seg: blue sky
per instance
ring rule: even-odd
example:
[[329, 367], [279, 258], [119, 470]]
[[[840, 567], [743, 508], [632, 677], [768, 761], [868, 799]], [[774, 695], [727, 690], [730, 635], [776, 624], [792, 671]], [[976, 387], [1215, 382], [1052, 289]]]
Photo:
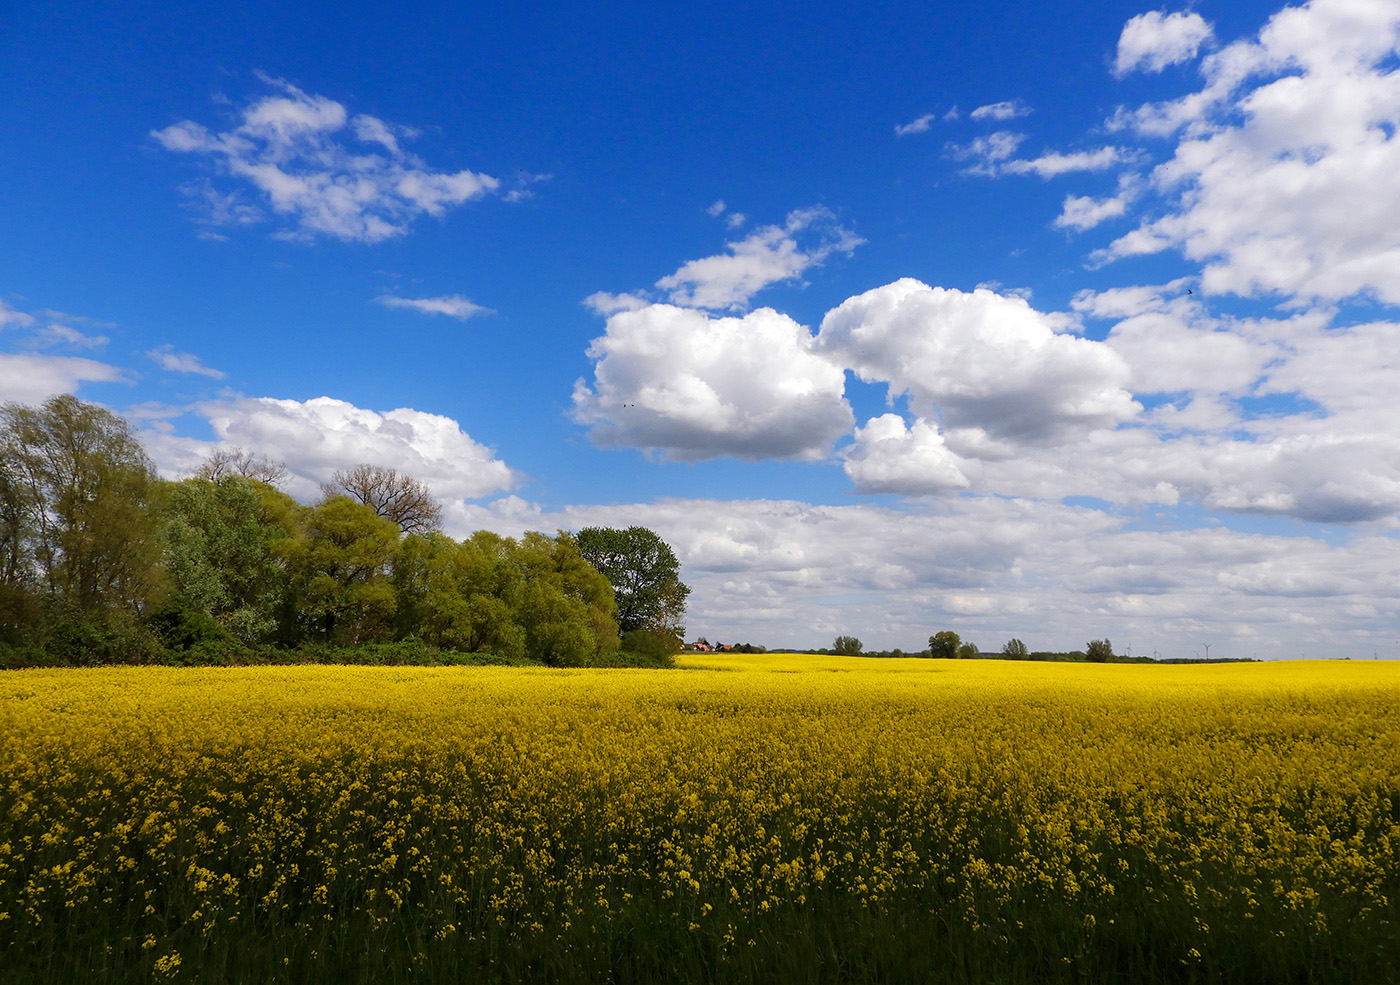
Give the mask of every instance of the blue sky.
[[128, 416], [163, 474], [179, 477], [220, 445], [258, 451], [289, 466], [288, 492], [308, 500], [332, 470], [371, 461], [423, 478], [446, 503], [449, 533], [647, 524], [674, 544], [691, 586], [690, 635], [811, 647], [854, 633], [869, 646], [915, 649], [946, 628], [992, 650], [1014, 635], [1034, 649], [1078, 648], [1103, 635], [1141, 655], [1400, 657], [1400, 445], [1396, 355], [1400, 334], [1400, 12], [1389, 0], [1315, 0], [1307, 4], [989, 4], [970, 9], [915, 3], [236, 5], [15, 3], [0, 8], [0, 399], [33, 402], [67, 391]]

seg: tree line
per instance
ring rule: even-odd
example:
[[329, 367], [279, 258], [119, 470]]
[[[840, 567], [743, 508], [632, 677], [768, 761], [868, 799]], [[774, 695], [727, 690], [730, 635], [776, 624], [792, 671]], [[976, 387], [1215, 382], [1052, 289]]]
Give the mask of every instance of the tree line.
[[441, 532], [442, 509], [422, 483], [389, 469], [365, 464], [336, 472], [315, 504], [301, 504], [277, 487], [287, 470], [254, 452], [219, 450], [186, 480], [162, 480], [125, 419], [65, 394], [36, 407], [10, 403], [0, 408], [0, 665], [153, 662], [213, 663], [323, 656], [353, 648], [364, 659], [404, 660], [430, 653], [489, 655], [490, 659], [564, 666], [636, 661], [664, 662], [679, 648], [687, 589], [671, 548], [647, 528], [597, 528], [509, 538], [484, 530], [458, 541]]
[[962, 640], [959, 634], [948, 629], [930, 635], [927, 649], [911, 652], [900, 649], [875, 651], [865, 650], [859, 638], [848, 635], [837, 636], [831, 647], [809, 652], [863, 657], [907, 657], [937, 659], [998, 659], [1060, 662], [1188, 664], [1255, 662], [1246, 658], [1225, 658], [1189, 659], [1123, 655], [1115, 654], [1110, 640], [1106, 638], [1087, 641], [1084, 651], [1030, 651], [1024, 642], [1018, 638], [1008, 639], [998, 653], [983, 653], [974, 643]]
[[958, 633], [950, 630], [942, 630], [929, 637], [927, 648], [920, 651], [907, 652], [901, 649], [885, 651], [867, 651], [858, 637], [847, 635], [836, 636], [831, 647], [815, 652], [838, 655], [887, 657], [910, 657], [936, 659], [964, 659], [995, 658], [1018, 660], [1111, 662], [1121, 659], [1113, 654], [1111, 642], [1106, 639], [1089, 641], [1085, 651], [1056, 652], [1044, 651], [1030, 651], [1019, 638], [1012, 638], [1005, 643], [998, 654], [983, 653], [975, 643], [962, 640]]

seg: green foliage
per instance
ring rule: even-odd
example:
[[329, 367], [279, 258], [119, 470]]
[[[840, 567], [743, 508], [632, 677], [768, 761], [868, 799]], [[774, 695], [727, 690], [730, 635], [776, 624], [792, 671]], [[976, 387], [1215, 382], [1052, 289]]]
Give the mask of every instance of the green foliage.
[[172, 595], [148, 616], [148, 623], [167, 649], [189, 650], [201, 645], [221, 642], [227, 638], [225, 630], [208, 612], [205, 608], [183, 595]]
[[9, 588], [36, 591], [61, 599], [85, 619], [101, 621], [104, 610], [143, 608], [157, 593], [155, 574], [159, 549], [157, 525], [148, 504], [154, 480], [154, 469], [125, 420], [103, 409], [62, 394], [36, 408], [8, 402], [0, 410], [0, 578]]
[[833, 653], [841, 655], [858, 656], [864, 651], [861, 641], [853, 636], [836, 636], [832, 648]]
[[388, 573], [399, 542], [399, 528], [370, 509], [345, 497], [331, 497], [317, 507], [303, 508], [297, 534], [276, 543], [286, 567], [305, 633], [329, 643], [385, 642], [390, 636], [396, 601]]
[[265, 522], [264, 495], [259, 483], [236, 474], [227, 474], [215, 481], [197, 478], [163, 485], [163, 562], [173, 591], [208, 615], [230, 636], [249, 644], [269, 638], [276, 625], [279, 607], [287, 587], [273, 547], [273, 541], [287, 537], [285, 529]]
[[674, 665], [673, 639], [667, 636], [643, 629], [626, 631], [622, 636], [618, 653], [619, 658], [631, 661], [629, 665], [665, 667]]
[[683, 615], [690, 588], [679, 580], [679, 562], [669, 545], [647, 527], [633, 526], [622, 530], [598, 527], [583, 528], [575, 537], [583, 558], [601, 573], [612, 586], [616, 603], [616, 620], [621, 630], [649, 629], [668, 632], [679, 641], [684, 637]]
[[1032, 651], [1029, 655], [1029, 659], [1033, 661], [1056, 662], [1085, 662], [1086, 654], [1082, 651]]
[[976, 644], [969, 641], [960, 644], [956, 650], [956, 657], [959, 659], [978, 659], [980, 656], [980, 651]]
[[1114, 658], [1112, 646], [1107, 638], [1089, 641], [1086, 645], [1086, 658], [1088, 662], [1102, 663], [1111, 662]]
[[956, 632], [944, 630], [937, 633], [930, 637], [929, 642], [930, 656], [934, 658], [951, 659], [958, 657], [958, 651], [962, 641]]
[[1012, 638], [1005, 643], [1001, 652], [1004, 658], [1015, 660], [1025, 660], [1029, 658], [1029, 653], [1025, 644], [1018, 638]]

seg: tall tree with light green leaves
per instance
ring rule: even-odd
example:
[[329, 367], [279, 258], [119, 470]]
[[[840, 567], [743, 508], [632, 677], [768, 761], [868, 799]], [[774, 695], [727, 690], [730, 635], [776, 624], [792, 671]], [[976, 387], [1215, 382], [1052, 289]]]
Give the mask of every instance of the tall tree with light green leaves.
[[400, 536], [398, 525], [377, 515], [371, 508], [337, 495], [314, 507], [301, 507], [298, 518], [299, 526], [292, 536], [276, 545], [288, 572], [294, 610], [303, 631], [311, 638], [339, 645], [386, 641], [392, 637], [395, 597], [390, 575]]
[[159, 554], [158, 522], [149, 503], [156, 477], [153, 467], [126, 420], [99, 407], [62, 394], [37, 407], [9, 403], [0, 408], [0, 517], [3, 522], [3, 575], [12, 586], [45, 595], [84, 618], [113, 610], [141, 611], [158, 593], [156, 565]]
[[163, 563], [173, 592], [213, 618], [228, 634], [248, 644], [269, 638], [276, 625], [279, 606], [286, 588], [285, 574], [274, 550], [274, 542], [288, 535], [282, 527], [265, 521], [263, 494], [283, 495], [237, 473], [228, 473], [213, 481], [199, 477], [164, 485], [161, 508], [163, 519]]

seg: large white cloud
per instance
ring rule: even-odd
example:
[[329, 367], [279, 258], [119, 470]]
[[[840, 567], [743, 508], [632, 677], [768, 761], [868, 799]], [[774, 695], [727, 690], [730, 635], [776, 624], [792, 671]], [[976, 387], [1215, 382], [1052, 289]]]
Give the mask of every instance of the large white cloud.
[[1155, 136], [1185, 131], [1173, 157], [1154, 172], [1154, 184], [1169, 197], [1165, 211], [1116, 241], [1100, 255], [1106, 259], [1176, 248], [1205, 265], [1201, 281], [1206, 290], [1252, 296], [1274, 294], [1291, 301], [1335, 300], [1368, 294], [1400, 304], [1400, 138], [1400, 73], [1395, 64], [1400, 45], [1400, 7], [1389, 0], [1314, 0], [1276, 13], [1255, 40], [1239, 40], [1203, 60], [1205, 87], [1180, 99], [1119, 114], [1118, 123]]
[[1169, 311], [1138, 314], [1119, 322], [1112, 330], [1105, 343], [1125, 360], [1131, 370], [1130, 387], [1136, 394], [1169, 393], [1187, 391], [1244, 395], [1263, 377], [1266, 366], [1282, 354], [1277, 347], [1201, 317], [1185, 317]]
[[350, 241], [374, 242], [400, 235], [421, 215], [441, 216], [450, 208], [500, 190], [499, 179], [473, 171], [437, 172], [403, 149], [399, 140], [417, 135], [416, 131], [363, 114], [351, 116], [342, 103], [309, 93], [281, 80], [264, 79], [278, 91], [245, 107], [239, 126], [218, 134], [188, 119], [152, 132], [152, 138], [169, 151], [204, 156], [220, 176], [235, 181], [234, 191], [217, 188], [206, 177], [190, 186], [191, 196], [204, 211], [202, 220], [211, 225], [245, 225], [262, 218], [262, 210], [242, 198], [242, 188], [247, 187], [276, 214], [289, 222], [280, 235], [306, 240], [323, 235]]
[[672, 459], [695, 460], [727, 455], [742, 458], [820, 458], [828, 454], [834, 441], [850, 430], [854, 417], [844, 397], [844, 373], [816, 352], [811, 332], [787, 316], [766, 308], [741, 316], [716, 317], [694, 309], [655, 304], [617, 311], [609, 317], [605, 335], [592, 341], [587, 354], [596, 362], [592, 387], [579, 380], [573, 396], [575, 420], [590, 427], [594, 441], [655, 450]]
[[950, 444], [961, 453], [977, 453], [967, 445], [994, 442], [1057, 444], [1088, 428], [1111, 427], [1134, 416], [1138, 408], [1125, 388], [1130, 369], [1114, 351], [1102, 343], [1062, 333], [1068, 322], [1036, 311], [1025, 300], [980, 289], [970, 293], [934, 287], [907, 278], [848, 299], [825, 316], [817, 341], [822, 351], [869, 382], [888, 382], [892, 395], [908, 394], [917, 415], [945, 423]]
[[426, 483], [439, 498], [449, 501], [480, 497], [511, 488], [515, 482], [513, 471], [488, 448], [475, 441], [451, 418], [406, 408], [382, 412], [360, 408], [329, 396], [302, 401], [261, 397], [238, 397], [198, 404], [194, 412], [207, 419], [218, 441], [205, 443], [150, 431], [143, 436], [162, 471], [173, 475], [193, 468], [216, 447], [238, 447], [286, 464], [290, 474], [285, 486], [288, 492], [304, 501], [316, 498], [320, 483], [330, 480], [334, 471], [365, 463], [396, 469]]
[[947, 447], [936, 426], [923, 419], [907, 427], [903, 418], [891, 413], [869, 420], [865, 427], [856, 429], [854, 443], [844, 451], [844, 470], [858, 493], [890, 492], [908, 496], [938, 494], [961, 491], [969, 488], [970, 482], [964, 470], [966, 466]]

